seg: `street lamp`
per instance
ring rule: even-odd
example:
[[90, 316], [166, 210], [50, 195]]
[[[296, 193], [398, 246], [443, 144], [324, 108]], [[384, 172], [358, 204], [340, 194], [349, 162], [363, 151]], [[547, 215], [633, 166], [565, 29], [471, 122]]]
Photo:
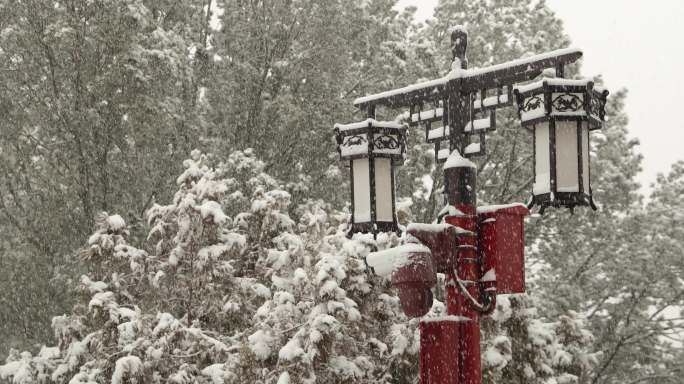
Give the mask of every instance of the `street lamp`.
[[[477, 166], [469, 159], [486, 153], [486, 133], [495, 130], [495, 111], [513, 104], [514, 87], [522, 124], [534, 132], [535, 178], [532, 203], [541, 207], [593, 205], [589, 180], [589, 130], [601, 128], [608, 91], [596, 90], [590, 81], [562, 79], [565, 65], [576, 62], [583, 54], [578, 49], [563, 49], [478, 69], [468, 69], [466, 55], [468, 35], [462, 28], [455, 28], [451, 36], [453, 61], [450, 72], [444, 77], [356, 99], [353, 104], [366, 112], [368, 120], [358, 123], [334, 126], [341, 159], [350, 161], [352, 180], [352, 223], [350, 232], [397, 231], [394, 209], [394, 165], [403, 162], [405, 150], [405, 127], [393, 122], [379, 122], [375, 120], [376, 107], [409, 109], [403, 115], [411, 126], [424, 125], [427, 142], [434, 143], [437, 162], [444, 162], [444, 191], [446, 206], [439, 215], [437, 224], [410, 223], [406, 228], [405, 244], [369, 255], [365, 262], [378, 273], [390, 276], [406, 315], [410, 317], [421, 317], [429, 311], [433, 298], [430, 290], [437, 282], [436, 273], [444, 273], [446, 316], [420, 320], [420, 384], [481, 384], [479, 318], [493, 312], [497, 293], [524, 293], [524, 218], [530, 211], [522, 204], [477, 207]], [[533, 81], [549, 69], [554, 69], [558, 79], [548, 79], [522, 86], [516, 84]]]
[[395, 203], [395, 184], [394, 167], [403, 164], [405, 153], [405, 143], [406, 127], [399, 123], [388, 121], [378, 121], [370, 118], [360, 122], [348, 124], [338, 124], [334, 126], [337, 144], [337, 149], [341, 160], [348, 160], [350, 165], [352, 205], [352, 223], [349, 234], [357, 232], [394, 232], [398, 231]]
[[595, 88], [592, 81], [586, 80], [555, 79], [551, 78], [514, 88], [520, 120], [523, 126], [531, 130], [533, 134], [534, 168], [534, 182], [529, 207], [537, 205], [542, 213], [549, 206], [571, 208], [588, 205], [595, 209], [590, 182], [590, 131], [602, 128], [605, 115], [605, 105], [608, 91]]

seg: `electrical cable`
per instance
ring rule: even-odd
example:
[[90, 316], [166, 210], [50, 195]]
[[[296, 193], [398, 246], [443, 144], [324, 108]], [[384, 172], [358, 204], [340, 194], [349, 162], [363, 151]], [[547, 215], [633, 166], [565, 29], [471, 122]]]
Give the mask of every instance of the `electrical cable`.
[[475, 309], [477, 311], [483, 313], [491, 311], [492, 300], [486, 299], [484, 304], [479, 303], [470, 293], [466, 288], [462, 280], [460, 280], [457, 273], [454, 268], [453, 274], [460, 292], [468, 299]]

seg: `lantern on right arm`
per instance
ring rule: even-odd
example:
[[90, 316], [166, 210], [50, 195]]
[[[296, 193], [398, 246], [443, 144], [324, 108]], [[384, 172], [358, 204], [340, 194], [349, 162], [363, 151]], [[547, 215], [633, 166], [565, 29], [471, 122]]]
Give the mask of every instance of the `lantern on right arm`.
[[593, 82], [586, 80], [559, 79], [547, 79], [515, 88], [514, 92], [517, 100], [519, 116], [523, 127], [528, 128], [533, 134], [534, 166], [534, 183], [529, 208], [539, 205], [541, 214], [548, 206], [573, 208], [577, 206], [590, 206], [596, 211], [590, 181], [591, 170], [590, 161], [590, 131], [602, 128], [605, 117], [605, 107], [608, 91], [594, 88]]

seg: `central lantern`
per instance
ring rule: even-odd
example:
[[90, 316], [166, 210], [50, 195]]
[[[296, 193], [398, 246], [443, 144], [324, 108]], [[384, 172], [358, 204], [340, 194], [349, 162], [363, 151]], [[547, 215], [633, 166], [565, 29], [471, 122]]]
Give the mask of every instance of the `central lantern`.
[[593, 82], [586, 80], [547, 79], [515, 88], [519, 115], [523, 126], [531, 130], [533, 134], [534, 166], [534, 182], [529, 207], [540, 205], [542, 214], [548, 206], [573, 208], [588, 205], [595, 209], [590, 182], [590, 131], [602, 128], [605, 117], [605, 105], [608, 91], [595, 88]]
[[405, 144], [406, 126], [392, 121], [377, 121], [373, 119], [368, 119], [364, 121], [350, 124], [338, 124], [334, 126], [337, 144], [337, 149], [341, 160], [349, 160], [352, 186], [352, 224], [349, 234], [357, 232], [398, 232], [398, 226], [395, 207], [395, 182], [394, 167], [403, 163], [405, 155]]

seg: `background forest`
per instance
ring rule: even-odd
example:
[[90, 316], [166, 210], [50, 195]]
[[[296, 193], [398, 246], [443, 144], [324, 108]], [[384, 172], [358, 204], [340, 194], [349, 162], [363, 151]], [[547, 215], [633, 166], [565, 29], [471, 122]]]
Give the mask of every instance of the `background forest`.
[[[363, 118], [350, 102], [357, 97], [443, 75], [449, 67], [449, 27], [463, 24], [469, 31], [469, 67], [484, 66], [570, 45], [561, 23], [541, 0], [441, 0], [431, 21], [417, 24], [410, 9], [397, 13], [394, 0], [0, 0], [0, 379], [0, 383], [417, 383], [418, 346], [417, 321], [406, 319], [388, 282], [369, 274], [362, 260], [374, 246], [382, 249], [399, 243], [397, 236], [343, 236], [348, 214], [348, 171], [336, 158], [332, 124]], [[623, 110], [627, 90], [611, 90], [606, 128], [592, 135], [592, 183], [600, 211], [556, 211], [526, 219], [528, 294], [499, 298], [496, 314], [483, 325], [485, 383], [607, 384], [612, 383], [684, 383], [681, 308], [684, 303], [684, 161], [663, 172], [646, 200], [635, 180], [641, 161], [636, 140], [628, 139], [628, 119]], [[531, 139], [511, 110], [497, 115], [497, 131], [488, 137], [488, 156], [478, 159], [481, 204], [525, 201], [532, 185]], [[444, 204], [438, 192], [441, 170], [419, 131], [409, 136], [409, 159], [398, 172], [401, 222], [430, 222]], [[444, 313], [438, 301], [428, 316]], [[569, 73], [579, 77], [578, 64]]]

